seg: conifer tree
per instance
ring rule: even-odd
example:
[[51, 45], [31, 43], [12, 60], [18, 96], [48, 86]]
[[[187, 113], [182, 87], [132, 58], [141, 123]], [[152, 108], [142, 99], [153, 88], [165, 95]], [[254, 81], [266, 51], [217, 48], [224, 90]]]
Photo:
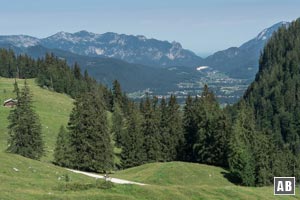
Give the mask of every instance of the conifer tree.
[[146, 160], [146, 153], [143, 147], [144, 141], [144, 136], [142, 131], [141, 122], [141, 118], [140, 114], [136, 108], [135, 108], [133, 104], [134, 103], [130, 104], [129, 113], [127, 117], [126, 124], [126, 129], [124, 132], [122, 143], [121, 161], [121, 165], [123, 168], [127, 168], [137, 166], [143, 164]]
[[196, 157], [196, 161], [202, 163], [217, 165], [222, 166], [226, 166], [227, 161], [226, 154], [227, 150], [228, 134], [229, 126], [226, 117], [220, 108], [218, 103], [213, 93], [208, 88], [206, 84], [200, 99], [195, 103], [197, 126], [197, 136], [196, 141], [193, 145], [193, 150]]
[[118, 104], [122, 109], [123, 107], [123, 99], [122, 92], [120, 84], [116, 79], [113, 83], [113, 90], [112, 88], [113, 96], [113, 103], [118, 103]]
[[162, 161], [161, 150], [162, 147], [161, 142], [161, 137], [159, 129], [160, 124], [159, 116], [159, 112], [157, 108], [157, 100], [154, 98], [152, 101], [147, 95], [146, 99], [141, 107], [143, 116], [142, 131], [144, 133], [145, 137], [144, 147], [146, 151], [147, 157], [148, 158], [146, 158], [148, 162], [153, 162]]
[[70, 153], [71, 159], [70, 167], [82, 170], [100, 172], [111, 170], [113, 166], [113, 154], [109, 130], [108, 129], [107, 114], [104, 108], [104, 103], [102, 97], [97, 90], [93, 92], [88, 92], [79, 96], [74, 103], [74, 107], [70, 116], [68, 128], [70, 133], [69, 141], [71, 154]]
[[162, 160], [165, 161], [169, 161], [170, 159], [170, 155], [169, 150], [170, 144], [172, 139], [169, 132], [168, 117], [168, 111], [167, 104], [165, 98], [162, 98], [160, 105], [160, 110], [161, 114], [160, 121], [160, 125], [161, 143], [161, 152]]
[[124, 132], [124, 118], [120, 107], [118, 103], [117, 102], [113, 104], [112, 122], [112, 133], [114, 137], [116, 146], [119, 147], [123, 146], [122, 145], [122, 143]]
[[181, 158], [181, 152], [183, 151], [184, 137], [183, 129], [182, 124], [182, 119], [180, 111], [180, 107], [177, 102], [175, 95], [171, 95], [168, 103], [167, 112], [167, 124], [169, 135], [169, 139], [170, 141], [168, 146], [167, 144], [168, 152], [168, 157], [167, 161], [177, 160], [175, 159]]
[[14, 89], [16, 95], [17, 105], [15, 109], [11, 111], [8, 117], [9, 123], [8, 129], [9, 129], [8, 147], [7, 151], [13, 153], [19, 154], [25, 157], [36, 159], [40, 159], [44, 153], [44, 144], [42, 136], [41, 127], [38, 116], [33, 109], [32, 102], [32, 98], [29, 87], [25, 79], [24, 86], [20, 93], [19, 91], [17, 82], [15, 80]]
[[73, 70], [74, 72], [75, 79], [79, 80], [83, 79], [82, 78], [81, 70], [77, 62], [75, 62]]
[[189, 95], [186, 100], [184, 108], [183, 119], [183, 126], [185, 142], [184, 145], [184, 152], [182, 156], [183, 160], [190, 162], [195, 162], [196, 160], [196, 155], [194, 154], [193, 147], [197, 140], [197, 131], [198, 129], [196, 117], [196, 113], [195, 104], [192, 97]]
[[61, 166], [65, 167], [70, 165], [70, 159], [69, 157], [70, 153], [69, 140], [66, 129], [65, 130], [64, 126], [61, 126], [57, 137], [56, 144], [54, 151], [54, 163], [60, 166]]
[[[276, 153], [275, 143], [273, 138], [272, 137], [271, 133], [265, 132], [255, 131], [251, 137], [250, 138], [251, 149], [254, 158], [255, 172], [256, 179], [255, 180], [255, 185], [260, 186], [268, 185], [272, 184], [273, 178], [275, 174], [272, 173], [272, 168], [273, 168], [272, 164], [274, 164], [274, 160], [278, 159]], [[251, 120], [250, 123], [252, 123]]]
[[249, 112], [247, 112], [245, 104], [242, 102], [235, 122], [233, 126], [232, 135], [231, 133], [229, 144], [230, 151], [228, 161], [231, 173], [239, 180], [241, 184], [248, 186], [255, 186], [255, 161], [250, 140], [255, 132], [253, 121]]

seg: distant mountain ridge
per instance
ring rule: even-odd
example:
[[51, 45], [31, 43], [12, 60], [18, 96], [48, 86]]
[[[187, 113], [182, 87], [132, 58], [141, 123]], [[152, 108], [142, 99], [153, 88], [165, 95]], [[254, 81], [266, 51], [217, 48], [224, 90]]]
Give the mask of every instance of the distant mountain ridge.
[[[46, 53], [52, 53], [59, 58], [65, 60], [72, 67], [76, 61], [78, 63], [82, 71], [87, 70], [90, 75], [103, 84], [111, 87], [114, 80], [118, 80], [121, 84], [124, 91], [129, 92], [134, 92], [147, 89], [149, 88], [154, 89], [158, 88], [162, 90], [175, 90], [178, 82], [192, 78], [201, 76], [201, 74], [195, 74], [193, 68], [180, 67], [171, 67], [157, 68], [139, 64], [129, 63], [119, 59], [103, 57], [94, 57], [84, 56], [57, 49], [49, 49], [43, 46], [39, 45], [27, 47], [28, 48], [17, 47], [10, 44], [0, 44], [0, 48], [11, 49], [18, 54], [26, 54], [31, 57], [37, 59], [45, 56]], [[172, 70], [168, 69], [172, 68]]]
[[[211, 72], [215, 71], [225, 74], [234, 79], [242, 79], [244, 86], [253, 80], [258, 70], [258, 62], [260, 54], [266, 43], [275, 31], [282, 26], [288, 27], [290, 22], [280, 22], [262, 31], [254, 38], [243, 44], [239, 47], [232, 47], [214, 54], [204, 59], [190, 51], [182, 48], [180, 44], [176, 42], [161, 41], [154, 39], [148, 39], [144, 36], [139, 36], [111, 33], [97, 34], [85, 31], [81, 31], [74, 33], [60, 32], [46, 38], [42, 39], [24, 35], [0, 36], [0, 48], [12, 49], [17, 54], [25, 53], [34, 58], [39, 58], [51, 52], [60, 58], [64, 59], [71, 65], [77, 61], [83, 70], [88, 70], [89, 74], [102, 83], [109, 86], [115, 78], [120, 81], [125, 91], [130, 92], [141, 91], [149, 89], [164, 91], [164, 92], [177, 91], [179, 87], [187, 87], [181, 84], [191, 82], [198, 83], [201, 78], [205, 76], [214, 76]], [[202, 66], [209, 66], [208, 71], [202, 72], [195, 70]]]
[[23, 48], [25, 48], [37, 45], [40, 43], [40, 39], [31, 36], [23, 35], [10, 35], [8, 36], [0, 36], [0, 43], [3, 44], [10, 44], [16, 47]]
[[288, 27], [290, 23], [288, 22], [280, 22], [268, 28], [267, 28], [262, 31], [254, 38], [243, 44], [239, 47], [232, 47], [222, 51], [219, 51], [208, 57], [202, 60], [201, 65], [206, 65], [223, 72], [234, 78], [238, 78], [253, 79], [258, 70], [258, 63], [260, 54], [264, 47], [275, 31], [276, 31], [283, 26]]
[[27, 48], [31, 46], [41, 45], [47, 48], [54, 49], [58, 49], [85, 56], [98, 57], [105, 57], [121, 59], [127, 62], [159, 67], [178, 66], [196, 67], [202, 59], [191, 51], [182, 48], [181, 44], [177, 42], [162, 41], [154, 39], [148, 39], [144, 36], [139, 35], [137, 36], [113, 33], [109, 32], [102, 34], [97, 34], [85, 31], [80, 31], [75, 33], [60, 32], [44, 39], [40, 39], [29, 36], [22, 35], [6, 36], [0, 36], [0, 44], [8, 43], [20, 48]]
[[43, 39], [39, 39], [34, 37], [23, 35], [0, 36], [0, 46], [5, 48], [9, 47], [18, 52], [26, 51], [26, 48], [39, 45], [54, 51], [60, 50], [83, 56], [104, 58], [103, 57], [119, 59], [129, 63], [140, 64], [155, 67], [163, 67], [182, 66], [195, 68], [199, 66], [206, 66], [224, 73], [234, 78], [253, 79], [258, 69], [258, 62], [260, 54], [266, 43], [275, 31], [282, 26], [288, 27], [290, 22], [280, 22], [272, 26], [261, 31], [256, 37], [243, 44], [239, 47], [231, 47], [223, 51], [219, 51], [204, 59], [198, 56], [191, 51], [182, 48], [181, 44], [177, 42], [162, 41], [155, 39], [149, 39], [144, 36], [138, 35], [137, 36], [131, 35], [119, 34], [110, 32], [99, 34], [86, 31], [81, 31], [73, 33], [63, 32], [59, 32], [53, 35]]

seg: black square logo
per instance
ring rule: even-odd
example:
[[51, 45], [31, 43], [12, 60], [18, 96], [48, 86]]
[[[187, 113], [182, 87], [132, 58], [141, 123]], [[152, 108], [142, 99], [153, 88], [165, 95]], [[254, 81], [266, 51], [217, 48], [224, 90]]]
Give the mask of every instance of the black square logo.
[[274, 177], [274, 195], [295, 195], [295, 177]]

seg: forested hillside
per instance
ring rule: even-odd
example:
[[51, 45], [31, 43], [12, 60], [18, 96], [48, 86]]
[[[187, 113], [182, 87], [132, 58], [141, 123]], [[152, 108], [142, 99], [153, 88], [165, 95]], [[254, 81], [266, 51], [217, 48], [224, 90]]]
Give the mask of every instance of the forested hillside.
[[[244, 161], [244, 169], [238, 169], [243, 171], [244, 179], [259, 184], [263, 184], [272, 183], [272, 176], [292, 176], [299, 177], [300, 173], [300, 161], [299, 157], [300, 149], [300, 122], [299, 124], [300, 111], [300, 19], [290, 24], [289, 29], [281, 28], [275, 33], [266, 46], [260, 58], [260, 62], [259, 71], [255, 79], [246, 92], [243, 98], [234, 110], [235, 122], [232, 130], [241, 130], [238, 132], [233, 131], [235, 139], [234, 148], [244, 152], [243, 155], [235, 155]], [[255, 162], [255, 165], [250, 164]]]

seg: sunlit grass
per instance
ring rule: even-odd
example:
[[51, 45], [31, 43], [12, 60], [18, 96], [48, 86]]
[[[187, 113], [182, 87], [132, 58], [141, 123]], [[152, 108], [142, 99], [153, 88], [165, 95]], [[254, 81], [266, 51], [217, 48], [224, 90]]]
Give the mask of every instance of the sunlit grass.
[[[69, 96], [57, 93], [38, 87], [33, 80], [28, 80], [33, 95], [34, 105], [35, 109], [40, 117], [43, 129], [43, 134], [46, 145], [47, 155], [42, 158], [42, 162], [32, 160], [13, 154], [3, 153], [7, 146], [7, 117], [11, 109], [0, 106], [0, 200], [20, 200], [39, 199], [95, 199], [130, 200], [190, 200], [211, 199], [226, 200], [245, 199], [249, 200], [264, 199], [300, 199], [296, 188], [296, 196], [288, 197], [275, 197], [273, 194], [273, 187], [268, 187], [258, 188], [237, 186], [227, 180], [224, 176], [228, 172], [224, 169], [212, 166], [181, 162], [159, 163], [148, 164], [118, 172], [110, 176], [148, 184], [147, 186], [125, 185], [116, 185], [112, 188], [107, 190], [94, 188], [80, 191], [62, 191], [58, 189], [64, 182], [63, 176], [69, 175], [72, 183], [79, 183], [84, 184], [95, 183], [95, 179], [90, 178], [82, 175], [74, 174], [64, 169], [51, 164], [53, 151], [57, 134], [60, 126], [67, 125], [68, 119], [73, 105], [73, 101]], [[0, 100], [1, 104], [6, 99], [14, 97], [13, 90], [13, 79], [0, 78]], [[18, 80], [20, 89], [23, 84], [23, 80]], [[111, 125], [111, 114], [107, 113], [110, 125]], [[120, 153], [120, 149], [115, 148], [115, 152]], [[119, 161], [116, 156], [116, 161]]]
[[[68, 96], [64, 94], [60, 94], [46, 89], [43, 89], [36, 85], [35, 81], [32, 79], [27, 80], [33, 97], [34, 104], [34, 108], [39, 116], [42, 126], [42, 130], [45, 143], [46, 151], [46, 156], [42, 159], [48, 161], [52, 160], [52, 156], [58, 132], [61, 125], [66, 126], [68, 121], [69, 117], [73, 104], [73, 100]], [[6, 149], [7, 145], [7, 126], [8, 124], [7, 117], [11, 109], [2, 106], [4, 100], [15, 97], [15, 94], [13, 92], [13, 87], [14, 79], [0, 78], [0, 100], [1, 104], [0, 109], [0, 150], [2, 151]], [[23, 86], [25, 80], [17, 80], [20, 90]]]

